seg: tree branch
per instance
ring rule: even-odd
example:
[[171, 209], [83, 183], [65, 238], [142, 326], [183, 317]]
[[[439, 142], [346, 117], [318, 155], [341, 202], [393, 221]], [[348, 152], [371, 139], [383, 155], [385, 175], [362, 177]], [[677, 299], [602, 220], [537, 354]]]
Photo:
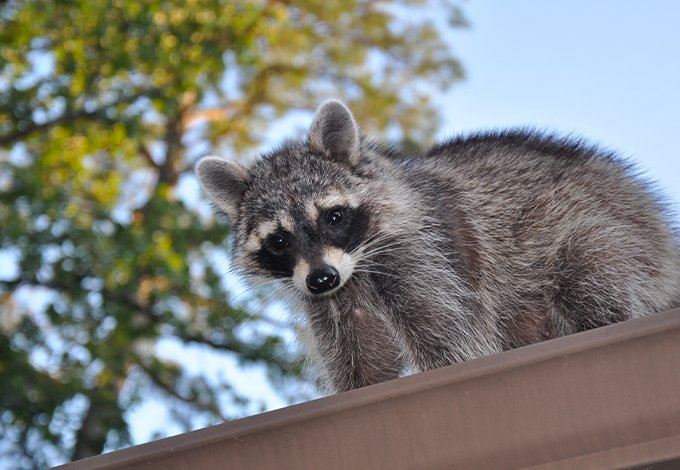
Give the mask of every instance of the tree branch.
[[[13, 281], [0, 281], [1, 286], [10, 293], [19, 287], [24, 286], [34, 286], [43, 287], [56, 290], [68, 292], [72, 286], [54, 280], [46, 281], [41, 281], [37, 279], [23, 276]], [[133, 310], [138, 312], [148, 317], [152, 317], [151, 307], [139, 305], [134, 299], [124, 296], [118, 295], [106, 289], [98, 291], [105, 299], [125, 305]], [[78, 282], [83, 280], [86, 276], [82, 275], [77, 277]]]
[[99, 455], [103, 448], [106, 438], [106, 425], [102, 421], [101, 413], [95, 404], [91, 403], [76, 434], [76, 441], [71, 458], [73, 460], [79, 460], [88, 457]]
[[216, 413], [222, 420], [227, 421], [228, 419], [224, 416], [222, 414], [215, 404], [201, 402], [199, 399], [195, 398], [187, 397], [178, 392], [175, 388], [163, 380], [154, 372], [148, 367], [139, 362], [137, 364], [153, 382], [158, 387], [171, 396], [180, 401], [204, 410], [210, 408], [212, 412]]
[[260, 360], [276, 367], [283, 373], [294, 373], [297, 366], [297, 361], [288, 361], [272, 355], [268, 355], [257, 350], [241, 344], [236, 345], [225, 342], [226, 343], [217, 342], [205, 337], [189, 333], [183, 333], [175, 332], [178, 338], [189, 343], [196, 343], [209, 346], [217, 350], [226, 351], [238, 354], [242, 358], [254, 362]]
[[212, 122], [213, 121], [220, 121], [226, 119], [230, 113], [236, 113], [239, 108], [233, 105], [225, 105], [225, 106], [206, 108], [198, 109], [191, 112], [185, 119], [185, 123], [187, 127], [199, 122], [206, 121]]
[[220, 106], [193, 110], [186, 113], [184, 117], [184, 126], [189, 126], [199, 122], [205, 121], [209, 122], [227, 120], [232, 121], [242, 116], [251, 111], [254, 106], [263, 98], [263, 92], [269, 80], [277, 74], [287, 73], [302, 72], [302, 68], [291, 64], [281, 63], [274, 63], [266, 66], [259, 70], [251, 80], [251, 90], [246, 98], [237, 102]]
[[[90, 404], [81, 425], [76, 434], [76, 440], [71, 459], [77, 460], [92, 456], [99, 455], [102, 451], [106, 442], [110, 429], [118, 427], [122, 422], [122, 411], [115, 403], [115, 401], [100, 401], [96, 391], [95, 394], [88, 397], [90, 400]], [[120, 391], [120, 386], [111, 391], [115, 395], [109, 400], [116, 400]]]
[[158, 168], [158, 166], [155, 161], [154, 161], [149, 149], [144, 143], [140, 143], [138, 147], [139, 147], [139, 151], [147, 162], [148, 162], [150, 166]]
[[131, 103], [137, 100], [138, 98], [152, 94], [156, 90], [145, 90], [126, 97], [125, 96], [113, 102], [106, 104], [99, 108], [93, 111], [79, 110], [70, 111], [52, 120], [41, 123], [32, 123], [25, 128], [16, 130], [5, 135], [0, 136], [0, 146], [5, 146], [36, 132], [43, 131], [61, 124], [82, 119], [90, 119], [95, 118], [109, 121], [105, 114], [107, 110], [120, 104]]

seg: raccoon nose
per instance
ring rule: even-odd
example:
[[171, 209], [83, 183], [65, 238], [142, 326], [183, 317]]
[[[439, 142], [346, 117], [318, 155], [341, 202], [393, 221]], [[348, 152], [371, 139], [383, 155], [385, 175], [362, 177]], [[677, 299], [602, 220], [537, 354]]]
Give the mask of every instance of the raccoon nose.
[[330, 265], [325, 265], [320, 268], [314, 270], [306, 279], [306, 284], [311, 293], [316, 294], [321, 294], [330, 290], [338, 286], [340, 282], [340, 276], [338, 271]]

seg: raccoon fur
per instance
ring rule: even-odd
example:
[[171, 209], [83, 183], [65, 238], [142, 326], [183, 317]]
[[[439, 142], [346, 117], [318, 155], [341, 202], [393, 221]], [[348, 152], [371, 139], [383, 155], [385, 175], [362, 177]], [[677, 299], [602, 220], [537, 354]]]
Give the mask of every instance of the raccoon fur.
[[247, 167], [215, 157], [203, 158], [196, 169], [204, 190], [233, 223], [233, 262], [237, 272], [254, 282], [279, 279], [305, 314], [311, 333], [311, 348], [328, 386], [332, 391], [344, 391], [398, 377], [405, 369], [428, 370], [680, 306], [680, 251], [677, 237], [663, 205], [631, 166], [611, 153], [585, 143], [529, 131], [494, 132], [452, 139], [434, 146], [423, 155], [407, 156], [363, 136], [350, 111], [339, 101], [331, 101], [320, 107], [304, 140], [288, 142]]

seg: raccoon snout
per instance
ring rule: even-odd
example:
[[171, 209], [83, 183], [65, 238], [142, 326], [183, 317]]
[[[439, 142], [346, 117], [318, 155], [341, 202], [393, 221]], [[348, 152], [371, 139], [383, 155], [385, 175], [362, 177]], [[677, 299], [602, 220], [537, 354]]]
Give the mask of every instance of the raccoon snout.
[[325, 265], [314, 270], [306, 279], [306, 284], [310, 292], [314, 294], [321, 294], [329, 291], [338, 286], [340, 282], [340, 276], [338, 271], [333, 266]]

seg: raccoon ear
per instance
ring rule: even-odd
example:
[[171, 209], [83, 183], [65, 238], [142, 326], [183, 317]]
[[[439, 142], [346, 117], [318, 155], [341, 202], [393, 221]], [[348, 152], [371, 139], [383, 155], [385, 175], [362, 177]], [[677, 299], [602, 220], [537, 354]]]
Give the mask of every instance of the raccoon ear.
[[245, 168], [239, 164], [235, 162], [212, 156], [208, 156], [199, 160], [195, 168], [196, 173], [202, 186], [215, 204], [226, 213], [232, 222], [238, 217], [238, 210], [243, 193], [246, 187], [247, 173]]
[[308, 137], [308, 142], [311, 148], [339, 162], [354, 165], [360, 160], [360, 144], [359, 129], [349, 109], [342, 102], [335, 100], [331, 100], [322, 105], [317, 111], [311, 125]]

